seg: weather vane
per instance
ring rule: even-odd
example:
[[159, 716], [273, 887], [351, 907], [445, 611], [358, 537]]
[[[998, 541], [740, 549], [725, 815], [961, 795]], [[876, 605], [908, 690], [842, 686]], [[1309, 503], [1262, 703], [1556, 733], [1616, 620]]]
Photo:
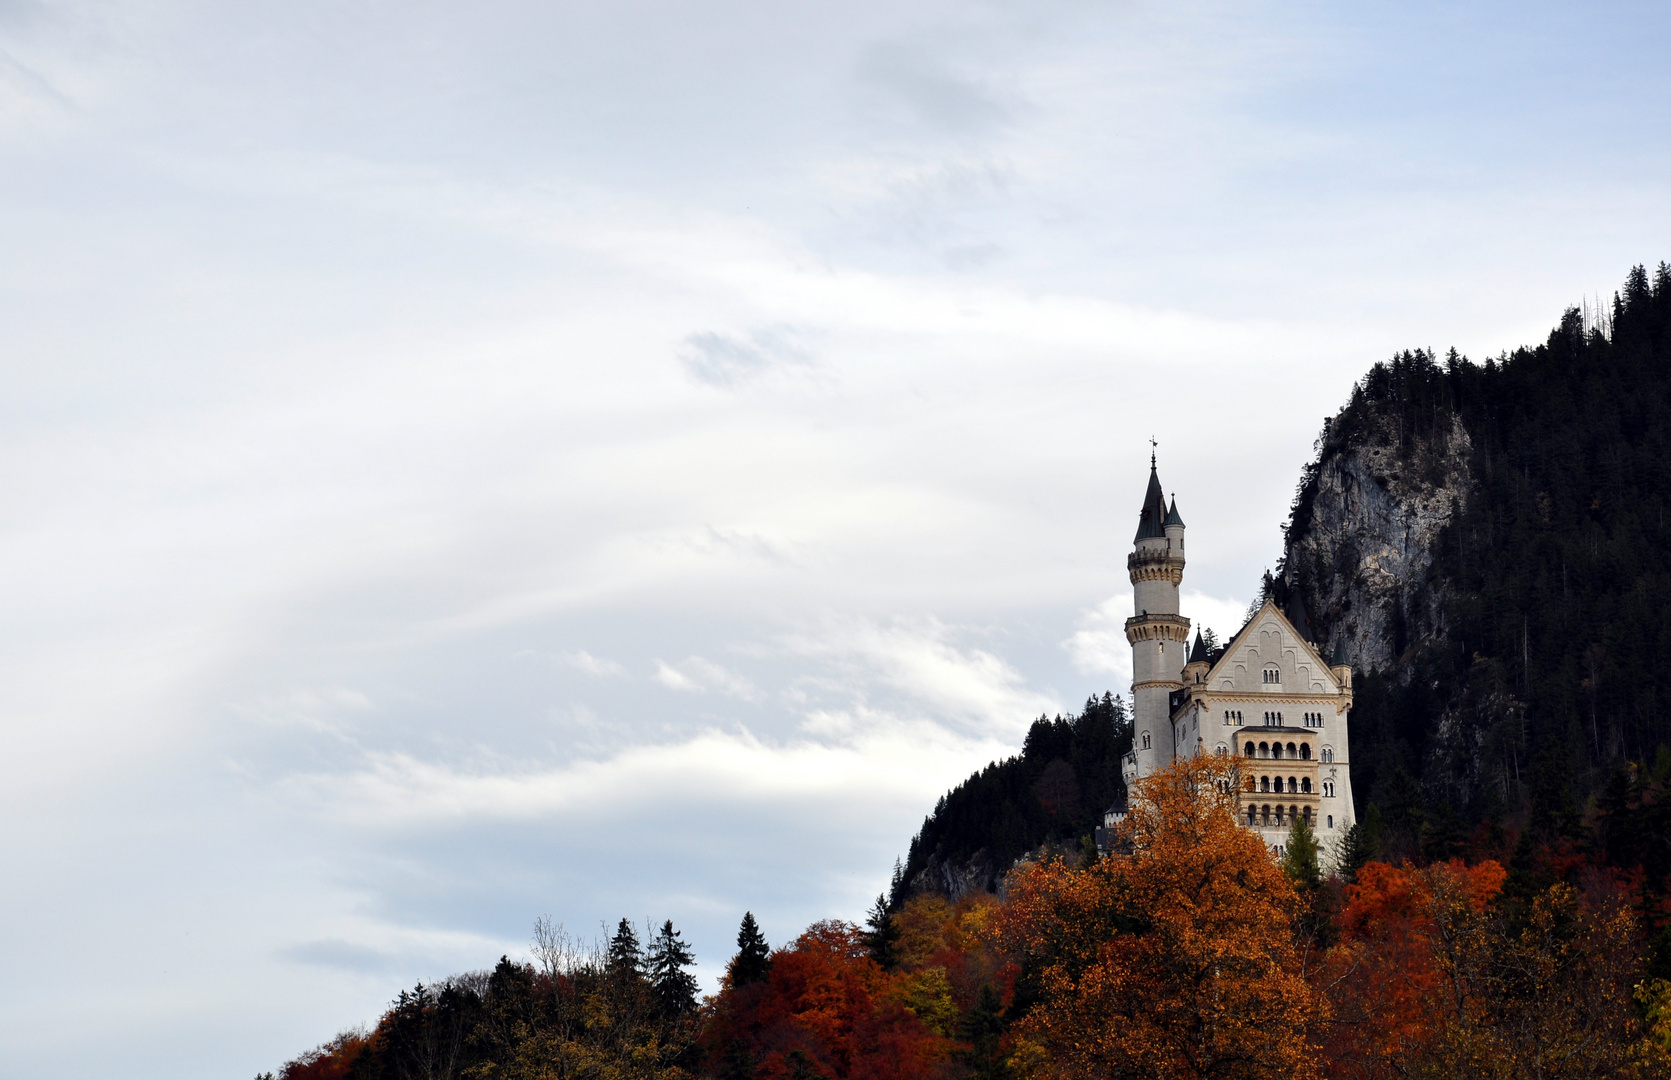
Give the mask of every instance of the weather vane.
[[1151, 435], [1150, 441], [1151, 445], [1151, 465], [1153, 469], [1156, 465], [1156, 455], [1155, 450], [1158, 444], [1155, 438]]

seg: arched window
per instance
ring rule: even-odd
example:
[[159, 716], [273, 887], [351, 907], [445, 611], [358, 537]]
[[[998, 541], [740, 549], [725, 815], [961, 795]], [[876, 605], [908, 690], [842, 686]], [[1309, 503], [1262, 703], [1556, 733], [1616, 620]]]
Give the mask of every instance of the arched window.
[[1295, 777], [1289, 777], [1287, 782], [1288, 786], [1287, 789], [1289, 793], [1299, 793], [1298, 782]]
[[1248, 792], [1254, 792], [1256, 789], [1256, 781], [1254, 777], [1248, 776], [1245, 781], [1244, 789]]
[[1310, 807], [1305, 807], [1302, 812], [1302, 816], [1309, 827], [1312, 823], [1312, 813]]
[[1330, 815], [1327, 818], [1327, 827], [1330, 829], [1334, 828], [1333, 817], [1334, 816]]
[[1255, 754], [1255, 748], [1251, 742], [1245, 745], [1246, 756], [1252, 758]]
[[1217, 756], [1228, 756], [1228, 747], [1220, 743], [1216, 748], [1215, 752]]
[[1262, 758], [1266, 758], [1270, 757], [1270, 751], [1269, 744], [1262, 742], [1259, 745], [1259, 756]]
[[1320, 752], [1320, 759], [1324, 762], [1334, 762], [1334, 753], [1332, 748], [1324, 747]]
[[1299, 748], [1301, 760], [1311, 760], [1311, 752], [1310, 745], [1302, 743]]
[[1274, 822], [1276, 826], [1281, 827], [1285, 824], [1285, 808], [1279, 805], [1275, 807], [1275, 815]]
[[1282, 745], [1279, 743], [1273, 743], [1271, 746], [1271, 756], [1275, 759], [1280, 759], [1283, 755]]
[[1249, 807], [1247, 812], [1248, 818], [1248, 823], [1249, 827], [1253, 827], [1256, 823], [1257, 819], [1257, 807]]
[[1151, 737], [1149, 732], [1143, 732], [1141, 737], [1142, 749], [1151, 749]]
[[1291, 758], [1298, 758], [1298, 754], [1296, 746], [1293, 742], [1287, 745], [1287, 755]]
[[1266, 666], [1262, 673], [1262, 684], [1267, 685], [1280, 685], [1281, 680], [1279, 668], [1272, 666]]
[[1260, 790], [1264, 792], [1269, 792], [1270, 788], [1269, 777], [1260, 777]]
[[1300, 782], [1302, 793], [1309, 794], [1312, 792], [1312, 784], [1309, 777], [1303, 777]]

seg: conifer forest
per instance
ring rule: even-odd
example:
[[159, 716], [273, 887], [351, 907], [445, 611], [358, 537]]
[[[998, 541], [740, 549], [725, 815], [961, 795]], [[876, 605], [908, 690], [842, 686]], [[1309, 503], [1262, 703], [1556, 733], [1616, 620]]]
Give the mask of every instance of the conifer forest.
[[[1365, 373], [1317, 439], [1317, 459], [1299, 476], [1283, 559], [1259, 587], [1261, 596], [1303, 600], [1320, 641], [1334, 641], [1346, 614], [1330, 601], [1350, 567], [1297, 556], [1327, 461], [1381, 431], [1417, 471], [1442, 433], [1466, 432], [1467, 476], [1421, 578], [1396, 599], [1388, 662], [1357, 673], [1351, 725], [1357, 823], [1331, 852], [1296, 818], [1279, 860], [1237, 818], [1236, 759], [1186, 758], [1125, 788], [1120, 765], [1133, 739], [1126, 701], [1112, 690], [1089, 697], [1079, 715], [1038, 718], [1016, 755], [974, 773], [932, 807], [862, 924], [830, 919], [802, 929], [766, 927], [739, 911], [736, 949], [713, 995], [703, 996], [676, 923], [618, 924], [594, 941], [540, 918], [525, 958], [398, 990], [374, 1027], [349, 1029], [258, 1080], [554, 1080], [572, 1078], [763, 1080], [953, 1078], [1643, 1078], [1671, 1076], [1671, 597], [1671, 267], [1632, 268], [1607, 311], [1568, 310], [1543, 342], [1479, 360], [1423, 348], [1402, 351]], [[1130, 805], [1101, 855], [1092, 837], [1111, 802]]]

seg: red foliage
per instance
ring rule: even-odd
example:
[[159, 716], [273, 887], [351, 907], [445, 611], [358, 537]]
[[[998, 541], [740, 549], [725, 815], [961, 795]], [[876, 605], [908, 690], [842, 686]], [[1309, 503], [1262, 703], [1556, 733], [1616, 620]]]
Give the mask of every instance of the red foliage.
[[369, 1036], [364, 1030], [349, 1030], [341, 1033], [325, 1043], [285, 1064], [277, 1080], [344, 1080], [354, 1059], [369, 1042]]
[[910, 1008], [890, 994], [893, 979], [870, 959], [858, 928], [846, 922], [825, 921], [814, 924], [789, 947], [774, 953], [770, 980], [725, 991], [704, 1039], [709, 1059], [718, 1066], [746, 1056], [759, 1080], [788, 1080], [793, 1077], [818, 1076], [856, 1080], [903, 1080], [933, 1076], [948, 1059], [953, 1043], [929, 1029]]

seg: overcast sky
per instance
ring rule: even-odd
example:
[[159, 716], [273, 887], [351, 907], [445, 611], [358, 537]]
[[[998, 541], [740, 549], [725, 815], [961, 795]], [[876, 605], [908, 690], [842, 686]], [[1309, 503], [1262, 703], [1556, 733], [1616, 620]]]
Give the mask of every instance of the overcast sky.
[[969, 3], [55, 2], [0, 2], [0, 544], [0, 1077], [248, 1077], [377, 1014], [401, 987], [519, 955], [541, 913], [585, 935], [622, 916], [675, 920], [712, 985], [747, 908], [779, 944], [819, 917], [859, 918], [938, 795], [987, 760], [1016, 751], [1029, 720], [1129, 682], [1124, 568], [1153, 437], [1191, 537], [1184, 612], [1226, 634], [1279, 549], [1279, 524], [1319, 427], [1369, 364], [1401, 348], [1455, 346], [1476, 358], [1542, 338], [1566, 305], [1614, 290], [1631, 264], [1671, 258], [1671, 20], [1662, 4]]

